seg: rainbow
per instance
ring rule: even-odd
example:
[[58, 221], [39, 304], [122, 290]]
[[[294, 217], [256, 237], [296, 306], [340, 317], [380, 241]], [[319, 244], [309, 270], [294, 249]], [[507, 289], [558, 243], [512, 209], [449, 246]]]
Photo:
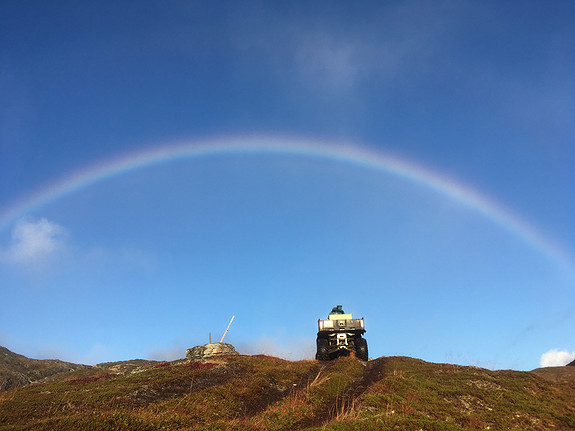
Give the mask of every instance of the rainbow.
[[556, 244], [544, 236], [540, 232], [504, 207], [469, 187], [440, 174], [408, 161], [370, 149], [343, 143], [329, 145], [317, 142], [298, 139], [271, 137], [234, 137], [200, 141], [182, 141], [130, 153], [82, 169], [60, 179], [16, 202], [0, 214], [0, 231], [4, 230], [17, 220], [51, 202], [76, 192], [95, 183], [150, 166], [182, 159], [238, 155], [248, 156], [257, 154], [291, 156], [320, 159], [356, 166], [363, 169], [369, 169], [395, 176], [434, 191], [467, 207], [487, 218], [540, 252], [567, 270], [571, 276], [575, 277], [575, 265], [570, 257]]

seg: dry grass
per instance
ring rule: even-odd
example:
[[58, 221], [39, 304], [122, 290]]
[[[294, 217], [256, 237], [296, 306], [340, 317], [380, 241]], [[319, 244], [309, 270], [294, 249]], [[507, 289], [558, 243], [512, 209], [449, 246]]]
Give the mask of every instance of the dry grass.
[[472, 367], [428, 363], [410, 358], [380, 358], [367, 366], [349, 357], [326, 363], [311, 361], [290, 362], [278, 358], [239, 356], [220, 359], [217, 365], [199, 366], [164, 365], [128, 376], [111, 374], [89, 375], [84, 371], [72, 375], [65, 381], [33, 385], [0, 394], [0, 430], [162, 430], [295, 430], [299, 429], [336, 430], [457, 430], [480, 429], [566, 430], [575, 429], [575, 386], [572, 380], [549, 380], [532, 373], [505, 371], [496, 372]]

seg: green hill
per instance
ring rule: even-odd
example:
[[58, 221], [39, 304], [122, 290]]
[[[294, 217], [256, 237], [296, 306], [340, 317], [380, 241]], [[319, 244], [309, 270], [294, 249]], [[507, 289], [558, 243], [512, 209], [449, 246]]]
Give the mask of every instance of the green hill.
[[129, 373], [117, 373], [95, 367], [53, 376], [54, 381], [39, 383], [0, 393], [0, 430], [286, 430], [309, 429], [336, 430], [461, 430], [479, 429], [566, 430], [575, 429], [575, 380], [572, 375], [562, 375], [564, 367], [543, 372], [494, 371], [473, 367], [430, 363], [406, 357], [384, 357], [365, 363], [348, 357], [325, 363], [310, 360], [293, 362], [266, 356], [240, 356], [224, 356], [212, 362], [187, 362], [161, 363]]

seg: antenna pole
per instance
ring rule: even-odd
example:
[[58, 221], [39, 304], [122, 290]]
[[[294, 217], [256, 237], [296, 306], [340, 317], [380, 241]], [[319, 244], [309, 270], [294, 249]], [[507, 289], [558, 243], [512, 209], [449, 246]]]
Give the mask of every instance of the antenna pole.
[[235, 315], [233, 315], [223, 335], [220, 341], [220, 343], [222, 343], [224, 339], [224, 338], [228, 331], [230, 326], [231, 326], [231, 324], [235, 317]]

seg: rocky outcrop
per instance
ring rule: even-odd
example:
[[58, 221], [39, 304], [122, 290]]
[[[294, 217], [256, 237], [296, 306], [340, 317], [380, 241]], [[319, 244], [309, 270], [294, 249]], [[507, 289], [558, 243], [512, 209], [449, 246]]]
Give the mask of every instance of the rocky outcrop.
[[193, 361], [197, 361], [224, 355], [238, 355], [238, 353], [235, 349], [233, 345], [226, 343], [210, 343], [203, 345], [194, 347], [186, 350], [186, 356], [188, 360]]
[[104, 370], [109, 373], [119, 374], [124, 375], [128, 375], [141, 372], [153, 368], [157, 365], [163, 363], [159, 361], [150, 360], [134, 359], [132, 360], [113, 362], [101, 363], [94, 365], [94, 368], [100, 368]]

